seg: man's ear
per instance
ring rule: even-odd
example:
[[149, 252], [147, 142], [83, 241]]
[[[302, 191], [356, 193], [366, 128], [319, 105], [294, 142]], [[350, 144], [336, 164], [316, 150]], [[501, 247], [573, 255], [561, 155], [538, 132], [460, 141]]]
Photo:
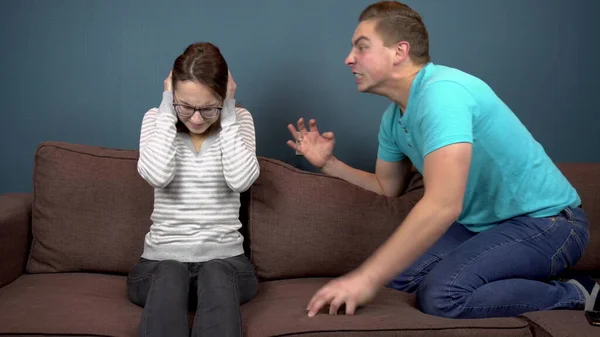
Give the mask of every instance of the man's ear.
[[401, 41], [396, 44], [395, 50], [394, 61], [394, 65], [397, 65], [402, 63], [407, 59], [409, 58], [410, 46], [410, 44], [406, 41]]

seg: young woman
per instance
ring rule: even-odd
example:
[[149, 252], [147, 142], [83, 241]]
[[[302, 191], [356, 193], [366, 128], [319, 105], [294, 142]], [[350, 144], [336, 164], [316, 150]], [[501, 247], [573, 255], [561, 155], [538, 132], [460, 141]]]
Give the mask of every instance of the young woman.
[[138, 172], [154, 189], [154, 208], [151, 218], [153, 223], [145, 238], [143, 254], [128, 276], [128, 296], [132, 302], [144, 308], [140, 329], [140, 336], [189, 336], [188, 307], [196, 311], [191, 336], [242, 336], [240, 305], [250, 300], [256, 294], [258, 283], [254, 267], [244, 255], [243, 237], [238, 231], [241, 226], [239, 219], [240, 193], [248, 189], [259, 176], [259, 166], [255, 151], [255, 133], [252, 115], [244, 108], [236, 108], [234, 96], [236, 85], [218, 48], [209, 43], [191, 44], [175, 61], [172, 71], [164, 82], [164, 90], [160, 107], [151, 109], [144, 115], [141, 130]]

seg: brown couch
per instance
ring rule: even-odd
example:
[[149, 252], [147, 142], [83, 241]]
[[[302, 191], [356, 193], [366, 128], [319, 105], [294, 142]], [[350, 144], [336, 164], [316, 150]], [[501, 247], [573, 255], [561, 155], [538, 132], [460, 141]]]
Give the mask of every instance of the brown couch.
[[[149, 227], [153, 200], [152, 189], [138, 175], [136, 169], [137, 151], [109, 149], [71, 144], [50, 142], [40, 145], [35, 155], [34, 194], [7, 194], [0, 196], [0, 335], [23, 336], [135, 336], [142, 309], [129, 302], [126, 296], [125, 276], [141, 254], [144, 235]], [[414, 172], [407, 192], [400, 198], [388, 198], [366, 191], [338, 179], [299, 170], [276, 160], [260, 158], [261, 174], [254, 186], [243, 195], [241, 212], [247, 251], [262, 281], [257, 296], [242, 307], [246, 336], [466, 336], [478, 334], [489, 336], [600, 336], [600, 329], [587, 324], [582, 311], [558, 311], [530, 313], [517, 318], [477, 319], [447, 319], [425, 315], [415, 308], [415, 295], [384, 289], [370, 305], [359, 309], [354, 317], [322, 314], [310, 319], [306, 316], [305, 306], [313, 293], [330, 278], [350, 271], [362, 261], [390, 234], [424, 192], [421, 177]], [[600, 271], [600, 163], [573, 163], [559, 165], [582, 196], [592, 226], [591, 244], [576, 269], [592, 273]]]

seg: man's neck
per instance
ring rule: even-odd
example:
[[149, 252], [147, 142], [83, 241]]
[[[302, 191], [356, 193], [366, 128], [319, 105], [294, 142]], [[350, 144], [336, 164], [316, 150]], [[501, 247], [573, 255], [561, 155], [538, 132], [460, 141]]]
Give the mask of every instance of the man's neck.
[[385, 91], [384, 95], [397, 104], [401, 110], [403, 115], [407, 108], [411, 88], [414, 80], [419, 72], [425, 65], [410, 65], [403, 68], [393, 75], [388, 86]]

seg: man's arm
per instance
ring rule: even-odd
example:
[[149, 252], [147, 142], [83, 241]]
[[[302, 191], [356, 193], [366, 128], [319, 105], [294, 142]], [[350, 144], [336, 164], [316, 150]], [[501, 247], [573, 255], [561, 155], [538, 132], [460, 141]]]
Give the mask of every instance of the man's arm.
[[321, 169], [323, 173], [340, 178], [360, 187], [374, 192], [378, 194], [392, 197], [399, 196], [406, 188], [408, 174], [411, 168], [411, 163], [408, 158], [403, 155], [385, 131], [379, 134], [380, 149], [383, 143], [385, 151], [385, 160], [378, 158], [376, 165], [376, 170], [375, 174], [355, 169], [338, 160], [333, 154], [335, 139], [333, 132], [326, 132], [322, 134], [318, 131], [316, 120], [310, 119], [309, 124], [310, 130], [306, 128], [303, 117], [297, 122], [298, 130], [290, 123], [288, 129], [295, 141], [287, 141], [288, 146], [304, 156], [314, 166]]
[[[369, 301], [379, 288], [407, 268], [432, 246], [461, 214], [471, 161], [473, 137], [473, 120], [479, 106], [471, 93], [459, 84], [447, 81], [441, 81], [429, 85], [423, 93], [419, 104], [420, 110], [416, 115], [420, 119], [415, 123], [420, 128], [416, 134], [422, 144], [424, 159], [423, 175], [425, 188], [424, 196], [415, 206], [389, 239], [356, 270], [345, 276], [335, 280], [319, 290], [309, 303], [309, 316], [313, 315], [325, 304], [330, 303], [330, 313], [336, 313], [342, 303], [346, 303], [346, 314], [353, 314], [356, 307]], [[383, 126], [379, 136], [385, 140], [380, 144], [391, 146], [379, 152], [386, 158], [400, 158], [391, 141], [384, 141], [390, 138], [389, 130]]]
[[442, 236], [461, 213], [471, 159], [472, 144], [464, 142], [450, 145], [437, 149], [426, 156], [424, 163], [424, 176], [425, 192], [423, 197], [415, 206], [399, 227], [383, 245], [355, 271], [339, 279], [334, 280], [319, 290], [311, 300], [307, 308], [309, 316], [314, 316], [325, 304], [330, 303], [329, 313], [334, 315], [342, 304], [346, 303], [346, 314], [353, 315], [356, 307], [369, 301], [376, 291], [395, 276], [407, 268]]
[[423, 198], [418, 202], [396, 231], [380, 249], [368, 260], [363, 265], [367, 275], [372, 278], [376, 285], [383, 284], [407, 268], [439, 239], [462, 212], [464, 196], [471, 162], [473, 135], [473, 113], [477, 108], [477, 103], [470, 93], [462, 86], [455, 83], [440, 82], [429, 85], [422, 97], [418, 136], [419, 135], [423, 144], [424, 162], [423, 174], [425, 189]]
[[408, 177], [411, 167], [411, 163], [408, 158], [395, 162], [388, 162], [377, 158], [375, 174], [353, 168], [334, 157], [332, 157], [322, 169], [325, 174], [340, 178], [360, 187], [374, 192], [380, 195], [391, 197], [399, 196], [406, 188]]
[[424, 166], [424, 176], [425, 192], [423, 198], [418, 202], [392, 236], [364, 263], [361, 269], [377, 286], [383, 286], [396, 275], [407, 268], [420, 256], [424, 253], [446, 232], [449, 227], [458, 217], [462, 210], [472, 152], [472, 143], [458, 143], [438, 149], [425, 157]]

